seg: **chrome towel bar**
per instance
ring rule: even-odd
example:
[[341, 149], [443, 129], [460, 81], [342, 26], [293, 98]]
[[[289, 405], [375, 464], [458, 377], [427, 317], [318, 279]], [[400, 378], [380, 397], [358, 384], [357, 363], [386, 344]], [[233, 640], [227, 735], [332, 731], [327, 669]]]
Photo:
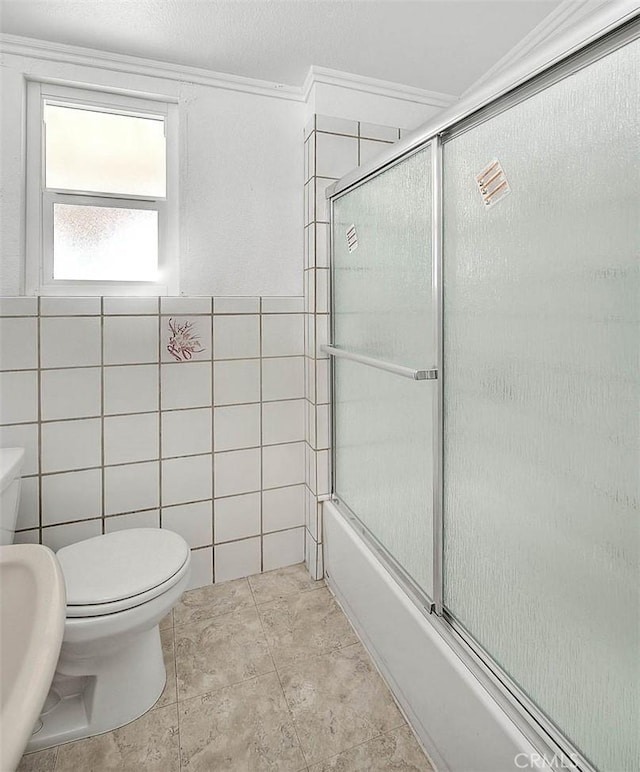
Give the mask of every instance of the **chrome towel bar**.
[[356, 362], [371, 367], [389, 372], [414, 380], [437, 380], [438, 374], [436, 369], [415, 369], [376, 359], [368, 356], [351, 353], [342, 349], [329, 345], [321, 345], [321, 351], [328, 354], [333, 357], [340, 358]]

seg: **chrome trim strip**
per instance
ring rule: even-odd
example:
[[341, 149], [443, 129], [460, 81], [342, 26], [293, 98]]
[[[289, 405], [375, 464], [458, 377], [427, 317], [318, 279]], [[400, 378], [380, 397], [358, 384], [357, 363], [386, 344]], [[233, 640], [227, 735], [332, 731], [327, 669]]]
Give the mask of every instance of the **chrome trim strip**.
[[331, 345], [321, 345], [320, 350], [332, 357], [353, 361], [373, 368], [383, 370], [413, 380], [436, 380], [438, 376], [437, 369], [415, 369], [392, 363], [367, 356], [349, 352]]
[[443, 423], [444, 419], [443, 410], [444, 378], [443, 359], [443, 222], [443, 154], [441, 141], [439, 137], [432, 144], [432, 278], [435, 366], [439, 375], [433, 400], [433, 414], [432, 431], [433, 453], [432, 485], [433, 491], [432, 517], [433, 537], [433, 590], [436, 614], [443, 616], [443, 558], [444, 548], [443, 517]]
[[618, 0], [605, 4], [578, 23], [535, 51], [521, 62], [516, 64], [481, 87], [477, 91], [448, 108], [392, 146], [378, 157], [347, 174], [327, 189], [326, 197], [334, 197], [366, 179], [375, 176], [403, 156], [418, 148], [439, 134], [443, 133], [483, 108], [525, 84], [566, 59], [588, 47], [591, 43], [604, 37], [633, 21], [640, 13], [640, 9], [637, 0]]

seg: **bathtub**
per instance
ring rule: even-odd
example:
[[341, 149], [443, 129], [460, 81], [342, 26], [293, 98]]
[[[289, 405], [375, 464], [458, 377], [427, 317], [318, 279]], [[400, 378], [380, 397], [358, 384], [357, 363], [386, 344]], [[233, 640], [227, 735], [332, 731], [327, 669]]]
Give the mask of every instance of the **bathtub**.
[[329, 501], [323, 503], [324, 563], [326, 580], [391, 689], [435, 768], [440, 772], [512, 772], [519, 769], [557, 769], [553, 759], [544, 756], [520, 730], [469, 667], [447, 641], [448, 627], [440, 618], [420, 611], [334, 504]]

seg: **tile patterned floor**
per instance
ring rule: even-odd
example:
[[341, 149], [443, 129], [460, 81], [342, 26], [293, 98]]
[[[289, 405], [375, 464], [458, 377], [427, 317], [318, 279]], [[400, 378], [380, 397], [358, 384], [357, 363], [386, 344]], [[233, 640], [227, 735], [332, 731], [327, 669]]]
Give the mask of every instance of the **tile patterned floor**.
[[141, 772], [299, 772], [428, 772], [432, 769], [351, 626], [323, 582], [313, 582], [302, 564], [189, 592], [160, 627], [167, 669], [167, 686], [155, 706], [141, 718], [113, 732], [24, 756], [17, 772]]

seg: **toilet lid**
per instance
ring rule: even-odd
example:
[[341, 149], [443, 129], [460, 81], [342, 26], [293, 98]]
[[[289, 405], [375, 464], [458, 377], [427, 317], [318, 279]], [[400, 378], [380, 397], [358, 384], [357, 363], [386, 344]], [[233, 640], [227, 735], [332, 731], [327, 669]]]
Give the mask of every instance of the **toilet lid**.
[[67, 596], [67, 605], [92, 605], [117, 601], [144, 593], [164, 583], [181, 569], [189, 554], [189, 547], [181, 536], [171, 531], [154, 528], [139, 528], [108, 533], [75, 543], [61, 549], [56, 553], [64, 574]]

